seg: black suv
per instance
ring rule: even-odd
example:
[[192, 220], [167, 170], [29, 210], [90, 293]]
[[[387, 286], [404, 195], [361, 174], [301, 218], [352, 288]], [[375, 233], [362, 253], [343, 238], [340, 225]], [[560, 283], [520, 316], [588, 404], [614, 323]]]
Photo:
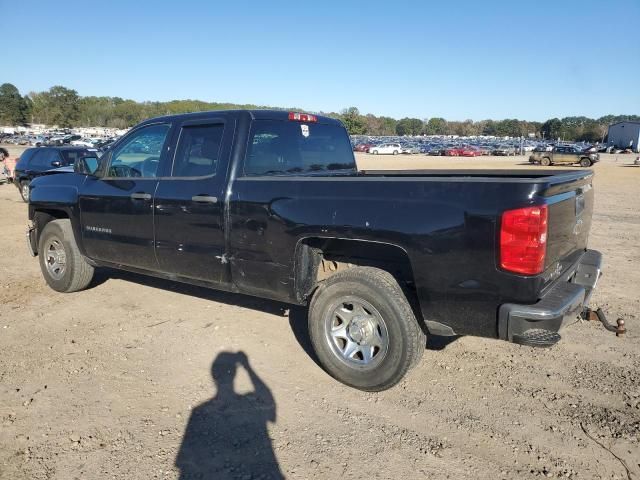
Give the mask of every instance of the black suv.
[[78, 159], [86, 157], [96, 157], [96, 150], [82, 147], [37, 147], [25, 150], [20, 157], [15, 168], [14, 183], [19, 190], [24, 201], [28, 203], [29, 197], [29, 185], [34, 178], [44, 174], [72, 172], [72, 168], [60, 168], [63, 167], [72, 167]]

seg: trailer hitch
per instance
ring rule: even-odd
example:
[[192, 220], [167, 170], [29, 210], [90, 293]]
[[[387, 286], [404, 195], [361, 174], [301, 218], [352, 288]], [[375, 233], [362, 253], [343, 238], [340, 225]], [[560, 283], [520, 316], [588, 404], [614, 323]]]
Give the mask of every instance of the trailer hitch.
[[599, 308], [595, 311], [588, 308], [585, 308], [582, 314], [582, 318], [589, 321], [600, 321], [604, 327], [607, 330], [615, 333], [618, 337], [626, 333], [625, 322], [623, 318], [618, 318], [615, 325], [609, 323], [603, 311]]

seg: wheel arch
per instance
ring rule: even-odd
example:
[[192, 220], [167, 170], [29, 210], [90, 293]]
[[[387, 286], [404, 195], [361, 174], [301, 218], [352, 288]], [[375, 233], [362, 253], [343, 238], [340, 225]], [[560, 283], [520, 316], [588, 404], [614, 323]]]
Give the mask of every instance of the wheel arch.
[[347, 239], [336, 237], [309, 236], [299, 240], [295, 248], [294, 265], [294, 294], [299, 304], [306, 304], [322, 281], [336, 273], [355, 266], [363, 266], [379, 268], [388, 272], [395, 277], [402, 288], [420, 324], [424, 328], [421, 309], [416, 291], [414, 274], [409, 254], [402, 246], [396, 244], [360, 239]]
[[48, 223], [54, 220], [65, 219], [70, 220], [76, 243], [83, 253], [81, 238], [81, 233], [77, 216], [69, 209], [61, 206], [57, 208], [53, 207], [41, 207], [30, 204], [29, 209], [29, 218], [33, 223], [33, 236], [29, 237], [35, 253], [37, 251], [41, 234]]

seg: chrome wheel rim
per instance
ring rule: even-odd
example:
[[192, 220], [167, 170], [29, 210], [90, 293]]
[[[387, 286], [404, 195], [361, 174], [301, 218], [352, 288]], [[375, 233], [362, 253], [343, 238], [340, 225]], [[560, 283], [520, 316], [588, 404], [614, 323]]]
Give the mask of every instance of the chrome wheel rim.
[[363, 299], [353, 296], [343, 297], [332, 304], [327, 311], [324, 323], [325, 336], [332, 352], [340, 361], [350, 367], [365, 370], [373, 369], [381, 363], [387, 354], [389, 346], [389, 338], [387, 326], [382, 316], [375, 307]]
[[52, 238], [47, 243], [44, 254], [47, 271], [50, 276], [56, 280], [60, 280], [64, 276], [66, 269], [66, 254], [62, 242], [56, 238]]

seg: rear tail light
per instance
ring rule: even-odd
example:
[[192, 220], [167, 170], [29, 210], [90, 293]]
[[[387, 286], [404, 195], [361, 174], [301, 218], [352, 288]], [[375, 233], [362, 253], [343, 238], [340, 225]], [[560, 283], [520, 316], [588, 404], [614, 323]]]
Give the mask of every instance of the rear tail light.
[[500, 232], [500, 267], [511, 272], [529, 275], [540, 274], [544, 269], [546, 251], [548, 224], [548, 210], [547, 205], [510, 210], [503, 213]]
[[303, 113], [293, 112], [289, 112], [288, 119], [291, 121], [296, 121], [312, 123], [317, 122], [317, 118], [315, 115]]

